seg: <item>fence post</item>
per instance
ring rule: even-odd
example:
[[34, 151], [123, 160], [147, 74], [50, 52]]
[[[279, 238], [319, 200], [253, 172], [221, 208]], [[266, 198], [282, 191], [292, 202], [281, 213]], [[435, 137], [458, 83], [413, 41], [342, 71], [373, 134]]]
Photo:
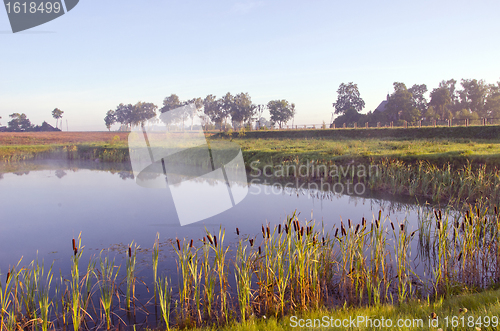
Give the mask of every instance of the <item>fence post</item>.
[[382, 123], [378, 122], [377, 123], [377, 128], [380, 128], [380, 124]]
[[346, 123], [343, 123], [343, 127], [345, 130], [346, 126]]
[[358, 128], [357, 127], [357, 122], [354, 122], [354, 129]]
[[391, 121], [390, 124], [390, 128], [393, 128], [393, 121]]
[[336, 128], [336, 124], [334, 123], [332, 123], [332, 128], [335, 129]]
[[419, 120], [418, 123], [418, 127], [421, 128], [421, 122], [423, 121]]
[[404, 121], [403, 125], [404, 123], [403, 127], [406, 128], [407, 128], [407, 122], [405, 119]]
[[483, 118], [483, 126], [486, 126], [487, 120], [486, 118]]
[[437, 122], [435, 119], [433, 122], [433, 126], [436, 127], [437, 126]]

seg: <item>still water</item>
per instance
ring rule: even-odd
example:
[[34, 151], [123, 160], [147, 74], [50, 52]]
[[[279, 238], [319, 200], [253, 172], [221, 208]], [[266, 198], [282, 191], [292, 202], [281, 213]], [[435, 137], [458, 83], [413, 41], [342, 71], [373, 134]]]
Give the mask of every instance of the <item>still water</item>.
[[[363, 216], [370, 221], [382, 209], [382, 215], [395, 223], [407, 218], [412, 228], [416, 229], [418, 205], [410, 202], [398, 202], [371, 196], [342, 195], [331, 192], [291, 188], [250, 183], [250, 176], [248, 195], [233, 208], [197, 223], [181, 226], [168, 188], [160, 189], [144, 188], [136, 184], [128, 165], [58, 162], [45, 162], [35, 166], [31, 165], [14, 173], [2, 173], [0, 178], [0, 270], [4, 273], [7, 268], [16, 264], [22, 256], [24, 265], [37, 258], [47, 264], [54, 263], [54, 271], [68, 272], [73, 251], [71, 241], [81, 233], [82, 243], [85, 247], [84, 260], [104, 249], [110, 249], [119, 256], [126, 257], [127, 246], [133, 241], [144, 249], [137, 257], [146, 267], [152, 256], [146, 249], [152, 248], [157, 232], [164, 244], [162, 253], [163, 269], [173, 268], [175, 255], [168, 240], [180, 238], [199, 240], [206, 234], [206, 229], [214, 233], [221, 227], [226, 229], [226, 239], [229, 243], [237, 241], [236, 226], [242, 234], [258, 237], [262, 224], [279, 224], [295, 211], [299, 213], [299, 220], [315, 220], [318, 227], [322, 225], [329, 231], [342, 220], [350, 219], [358, 224]], [[194, 200], [191, 208], [198, 208]]]

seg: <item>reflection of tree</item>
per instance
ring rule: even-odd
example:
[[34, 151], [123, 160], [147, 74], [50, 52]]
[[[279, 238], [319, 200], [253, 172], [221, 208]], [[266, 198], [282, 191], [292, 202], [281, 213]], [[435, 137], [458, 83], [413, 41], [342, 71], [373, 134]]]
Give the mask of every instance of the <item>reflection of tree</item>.
[[24, 171], [20, 171], [19, 172], [15, 172], [13, 173], [17, 175], [18, 176], [27, 175], [31, 172], [30, 171], [26, 171], [22, 172]]
[[121, 179], [125, 180], [128, 179], [134, 179], [134, 176], [132, 172], [124, 171], [122, 171], [118, 173]]
[[55, 171], [56, 178], [57, 176], [60, 179], [66, 175], [68, 174], [64, 171], [65, 170], [59, 169]]

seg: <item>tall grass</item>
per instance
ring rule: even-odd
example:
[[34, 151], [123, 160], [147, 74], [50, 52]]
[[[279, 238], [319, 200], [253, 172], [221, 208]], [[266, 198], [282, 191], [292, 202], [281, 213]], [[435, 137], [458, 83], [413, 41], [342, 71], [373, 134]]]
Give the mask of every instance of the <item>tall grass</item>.
[[[295, 213], [277, 225], [262, 225], [258, 236], [243, 235], [236, 229], [235, 243], [230, 245], [222, 226], [214, 235], [208, 231], [199, 244], [190, 239], [172, 241], [177, 264], [178, 288], [173, 288], [166, 274], [158, 275], [158, 268], [162, 267], [158, 260], [160, 243], [158, 235], [154, 241], [152, 258], [155, 306], [159, 305], [162, 326], [169, 330], [173, 325], [185, 328], [206, 325], [228, 325], [233, 320], [247, 321], [252, 316], [284, 316], [288, 314], [326, 307], [377, 305], [391, 303], [402, 305], [415, 298], [431, 300], [453, 295], [463, 289], [476, 290], [488, 287], [500, 281], [500, 222], [498, 208], [491, 209], [485, 204], [468, 205], [465, 212], [447, 209], [433, 211], [422, 207], [419, 233], [411, 231], [406, 220], [399, 222], [392, 221], [380, 211], [370, 220], [363, 218], [357, 222], [350, 219], [344, 220], [330, 231], [310, 219], [301, 220]], [[83, 249], [80, 234], [74, 242], [70, 278], [60, 277], [55, 286], [51, 269], [44, 270], [43, 265], [35, 261], [23, 268], [13, 267], [0, 281], [0, 318], [2, 330], [27, 328], [47, 330], [52, 328], [93, 329], [111, 329], [127, 323], [120, 318], [120, 312], [128, 313], [135, 298], [134, 287], [138, 246], [131, 243], [126, 261], [126, 284], [117, 282], [121, 268], [113, 259], [102, 251], [97, 260], [92, 256], [85, 270], [81, 264]], [[410, 248], [412, 243], [418, 243], [420, 261], [429, 272], [427, 276], [417, 275]], [[146, 313], [154, 300], [140, 299]], [[229, 275], [234, 276], [235, 287], [230, 287]]]

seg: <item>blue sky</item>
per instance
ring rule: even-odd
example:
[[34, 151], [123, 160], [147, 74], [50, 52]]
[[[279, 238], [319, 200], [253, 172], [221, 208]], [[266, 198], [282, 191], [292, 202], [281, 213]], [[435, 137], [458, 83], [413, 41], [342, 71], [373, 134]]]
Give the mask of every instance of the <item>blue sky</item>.
[[355, 1], [190, 1], [130, 0], [112, 1], [82, 0], [73, 10], [57, 19], [24, 32], [12, 34], [5, 9], [0, 9], [0, 121], [5, 126], [9, 115], [14, 112], [26, 113], [33, 123], [39, 124], [44, 120], [55, 125], [50, 113], [56, 107], [62, 110], [71, 130], [105, 130], [103, 118], [107, 110], [116, 108], [119, 103], [153, 102], [160, 106], [166, 96], [175, 93], [182, 99], [248, 91], [254, 103], [264, 103], [276, 99], [285, 99], [296, 104], [295, 124], [317, 124], [330, 121], [338, 85], [343, 82], [356, 82], [366, 105], [364, 111], [372, 110], [393, 90], [392, 83], [398, 80], [409, 86], [425, 83], [431, 91], [443, 79], [477, 78], [492, 84], [500, 79], [500, 47], [498, 31], [499, 1]]

